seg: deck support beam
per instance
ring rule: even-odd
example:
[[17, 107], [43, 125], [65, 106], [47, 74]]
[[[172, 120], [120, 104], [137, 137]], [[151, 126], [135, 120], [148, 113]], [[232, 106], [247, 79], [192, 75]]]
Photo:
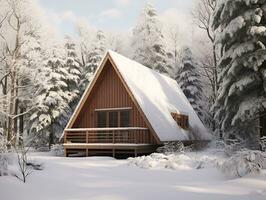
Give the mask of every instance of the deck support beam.
[[88, 157], [89, 156], [88, 149], [87, 147], [86, 149], [86, 157]]
[[68, 148], [64, 147], [64, 157], [67, 157], [67, 149]]
[[112, 155], [114, 159], [115, 157], [115, 149], [113, 147], [112, 151]]

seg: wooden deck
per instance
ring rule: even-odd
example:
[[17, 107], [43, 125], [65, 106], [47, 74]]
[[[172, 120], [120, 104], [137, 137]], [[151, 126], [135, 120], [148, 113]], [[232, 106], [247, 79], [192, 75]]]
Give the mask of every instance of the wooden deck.
[[73, 156], [78, 155], [82, 156], [101, 155], [111, 155], [115, 158], [117, 154], [125, 154], [132, 155], [136, 156], [142, 154], [148, 154], [154, 152], [158, 145], [148, 143], [149, 139], [149, 133], [147, 128], [139, 127], [124, 127], [122, 128], [86, 128], [66, 129], [64, 135], [64, 142], [65, 156]]

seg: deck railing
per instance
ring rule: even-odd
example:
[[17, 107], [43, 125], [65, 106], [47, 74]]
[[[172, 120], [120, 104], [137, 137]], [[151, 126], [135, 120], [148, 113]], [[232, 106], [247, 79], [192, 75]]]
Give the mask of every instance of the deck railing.
[[123, 127], [119, 128], [81, 128], [65, 129], [64, 134], [64, 143], [132, 143], [136, 144], [141, 143], [149, 143], [150, 140], [149, 135], [149, 131], [147, 128], [137, 127]]

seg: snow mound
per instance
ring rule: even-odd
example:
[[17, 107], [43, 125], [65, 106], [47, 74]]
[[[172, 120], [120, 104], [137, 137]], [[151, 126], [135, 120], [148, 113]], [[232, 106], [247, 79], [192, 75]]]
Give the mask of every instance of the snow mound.
[[261, 147], [262, 151], [265, 151], [266, 153], [266, 136], [264, 136], [260, 139]]
[[0, 130], [0, 176], [7, 175], [8, 175], [8, 159], [6, 154], [7, 152], [7, 150], [6, 146], [7, 142], [4, 136], [1, 134], [2, 130]]
[[266, 153], [261, 151], [251, 150], [244, 150], [236, 152], [231, 156], [228, 156], [224, 150], [220, 149], [209, 149], [199, 152], [184, 152], [164, 154], [162, 153], [154, 153], [147, 156], [143, 156], [135, 158], [129, 158], [129, 166], [135, 166], [146, 169], [162, 169], [183, 170], [187, 170], [209, 168], [214, 168], [229, 178], [237, 178], [242, 177], [248, 175], [255, 175], [260, 174], [262, 170], [266, 169]]
[[62, 144], [54, 144], [56, 145], [52, 145], [50, 152], [53, 154], [51, 155], [58, 156], [64, 156], [64, 148]]
[[135, 158], [129, 158], [129, 165], [131, 166], [135, 166], [146, 169], [164, 169], [162, 168], [168, 169], [179, 170], [208, 168], [212, 168], [219, 164], [216, 164], [222, 160], [221, 156], [214, 155], [191, 153], [179, 152], [181, 153], [174, 153], [166, 155], [161, 153], [154, 153], [150, 155], [146, 156], [143, 156]]
[[232, 178], [241, 177], [245, 176], [249, 174], [260, 174], [260, 173], [262, 169], [266, 169], [266, 153], [264, 152], [252, 150], [243, 150], [245, 151], [241, 151], [237, 152], [232, 156], [219, 165], [218, 164], [218, 169], [227, 176]]
[[0, 176], [8, 175], [8, 159], [6, 155], [2, 153], [0, 153]]

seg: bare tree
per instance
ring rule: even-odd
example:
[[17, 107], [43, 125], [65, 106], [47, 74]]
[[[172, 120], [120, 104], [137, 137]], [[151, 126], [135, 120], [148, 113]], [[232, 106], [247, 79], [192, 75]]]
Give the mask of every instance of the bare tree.
[[[201, 66], [200, 64], [202, 74], [208, 81], [208, 85], [210, 86], [212, 93], [210, 99], [211, 104], [213, 105], [217, 97], [217, 93], [219, 88], [218, 77], [217, 57], [216, 50], [216, 46], [214, 42], [214, 35], [211, 26], [211, 21], [212, 15], [216, 6], [216, 0], [198, 0], [198, 1], [195, 7], [192, 12], [192, 17], [193, 15], [194, 22], [198, 27], [206, 32], [207, 37], [209, 40], [211, 44], [211, 51], [204, 51], [201, 60]], [[212, 123], [212, 127], [213, 131], [217, 130], [218, 126], [215, 121], [213, 117]], [[212, 111], [211, 115], [214, 116], [214, 111]]]
[[173, 54], [174, 67], [176, 68], [178, 64], [180, 58], [179, 51], [180, 44], [179, 37], [180, 37], [178, 27], [176, 24], [175, 26], [171, 26], [168, 31], [168, 33], [170, 41]]
[[[2, 105], [1, 111], [1, 115], [4, 115], [4, 120], [3, 127], [8, 141], [12, 141], [11, 144], [16, 144], [17, 135], [18, 129], [18, 117], [23, 120], [22, 116], [28, 113], [33, 108], [20, 109], [21, 112], [19, 112], [19, 94], [21, 90], [26, 91], [25, 89], [29, 85], [21, 80], [25, 80], [25, 77], [29, 75], [28, 73], [23, 73], [23, 69], [21, 68], [24, 57], [22, 50], [27, 43], [30, 37], [37, 37], [36, 35], [38, 27], [33, 25], [31, 22], [31, 18], [27, 15], [23, 9], [23, 3], [25, 7], [27, 2], [24, 0], [20, 1], [16, 0], [2, 0], [2, 5], [4, 4], [5, 7], [0, 18], [0, 63], [1, 67], [0, 76], [1, 74], [0, 81], [2, 89], [2, 96], [0, 96], [0, 100]], [[30, 87], [35, 87], [31, 85]]]
[[32, 138], [24, 144], [24, 142], [23, 141], [19, 147], [15, 146], [12, 147], [16, 150], [15, 151], [17, 156], [17, 160], [19, 169], [19, 174], [14, 174], [14, 176], [25, 183], [27, 179], [27, 177], [31, 174], [33, 170], [42, 170], [43, 168], [43, 164], [37, 164], [29, 161], [28, 157], [28, 153], [33, 145], [35, 140], [40, 134], [40, 133], [37, 134], [33, 136], [35, 137]]
[[25, 145], [21, 145], [18, 150], [16, 147], [15, 149], [17, 157], [17, 160], [19, 168], [20, 176], [16, 174], [14, 176], [25, 183], [26, 182], [26, 178], [30, 175], [31, 171], [31, 169], [29, 165], [28, 164], [28, 158], [27, 154], [28, 150], [23, 146]]

